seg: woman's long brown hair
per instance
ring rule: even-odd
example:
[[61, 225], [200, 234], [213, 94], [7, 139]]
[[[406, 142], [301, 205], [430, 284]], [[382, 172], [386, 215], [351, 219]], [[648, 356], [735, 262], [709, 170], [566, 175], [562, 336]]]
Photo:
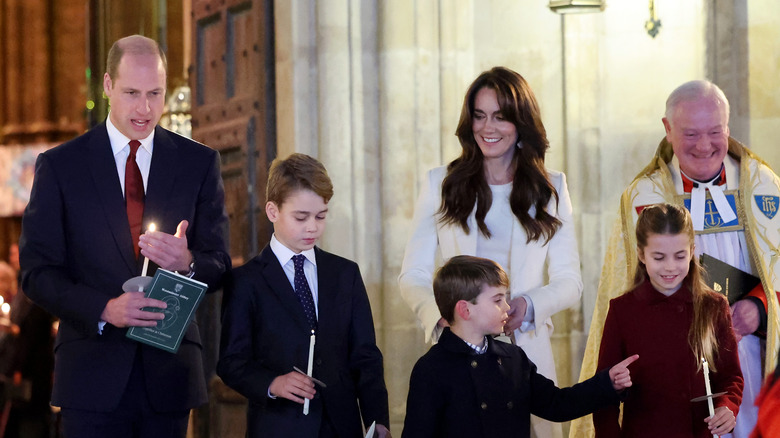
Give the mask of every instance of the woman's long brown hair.
[[[718, 345], [715, 331], [713, 315], [717, 315], [718, 309], [717, 299], [708, 293], [713, 290], [707, 286], [702, 277], [702, 269], [697, 260], [693, 255], [694, 233], [691, 216], [684, 207], [668, 204], [656, 204], [645, 208], [640, 214], [636, 227], [637, 252], [644, 251], [650, 236], [656, 234], [676, 235], [681, 234], [688, 236], [691, 247], [691, 259], [688, 274], [683, 282], [691, 290], [693, 306], [693, 320], [688, 335], [688, 343], [701, 369], [701, 357], [706, 359], [711, 370], [717, 371], [714, 359], [718, 352]], [[639, 260], [635, 274], [633, 290], [645, 281], [648, 277], [646, 266]]]
[[[485, 177], [482, 152], [476, 142], [472, 128], [475, 96], [482, 88], [489, 88], [495, 91], [502, 116], [515, 125], [522, 148], [516, 148], [512, 161], [514, 170], [513, 185], [509, 198], [511, 210], [525, 230], [529, 241], [543, 239], [547, 244], [561, 225], [561, 221], [547, 211], [547, 205], [553, 196], [558, 203], [558, 194], [548, 177], [544, 164], [545, 154], [549, 146], [536, 98], [524, 78], [512, 70], [502, 67], [496, 67], [481, 74], [470, 86], [465, 96], [460, 119], [456, 132], [462, 147], [462, 155], [448, 165], [447, 174], [442, 184], [442, 202], [438, 212], [442, 223], [459, 225], [467, 235], [470, 231], [466, 221], [476, 205], [475, 216], [479, 230], [488, 239], [492, 234], [485, 223], [485, 217], [492, 204], [492, 194]], [[529, 214], [530, 207], [535, 207], [535, 216]]]

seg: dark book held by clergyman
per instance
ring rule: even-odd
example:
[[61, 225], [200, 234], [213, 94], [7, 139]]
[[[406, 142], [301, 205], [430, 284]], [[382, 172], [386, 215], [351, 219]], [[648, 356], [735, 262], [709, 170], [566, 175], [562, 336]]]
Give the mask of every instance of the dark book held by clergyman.
[[700, 263], [704, 270], [704, 280], [713, 290], [726, 296], [730, 305], [736, 302], [747, 294], [760, 283], [760, 279], [757, 277], [732, 266], [706, 254], [701, 254]]
[[145, 295], [147, 297], [163, 301], [167, 304], [167, 309], [162, 309], [150, 306], [141, 310], [165, 313], [165, 318], [158, 321], [157, 327], [131, 327], [127, 332], [127, 337], [170, 352], [176, 353], [199, 304], [208, 288], [206, 284], [163, 269], [158, 269]]

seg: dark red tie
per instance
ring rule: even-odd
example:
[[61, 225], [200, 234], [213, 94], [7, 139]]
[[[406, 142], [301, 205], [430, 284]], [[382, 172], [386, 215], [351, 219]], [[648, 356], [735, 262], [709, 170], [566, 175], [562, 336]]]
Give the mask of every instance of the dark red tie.
[[139, 239], [141, 232], [144, 207], [145, 194], [142, 176], [139, 168], [136, 162], [136, 153], [140, 145], [138, 139], [129, 141], [130, 151], [126, 164], [125, 173], [125, 195], [127, 215], [136, 257], [137, 259], [140, 252], [139, 243]]

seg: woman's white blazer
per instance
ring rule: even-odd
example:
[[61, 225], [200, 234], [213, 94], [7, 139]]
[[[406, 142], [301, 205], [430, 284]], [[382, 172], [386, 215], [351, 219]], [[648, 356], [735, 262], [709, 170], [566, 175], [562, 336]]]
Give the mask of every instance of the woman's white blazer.
[[[527, 233], [516, 219], [506, 226], [513, 226], [508, 273], [512, 298], [524, 295], [532, 300], [535, 318], [533, 327], [524, 332], [516, 330], [514, 334], [517, 345], [521, 346], [543, 375], [557, 381], [549, 336], [554, 332], [551, 316], [557, 312], [578, 304], [583, 289], [575, 231], [572, 221], [572, 207], [564, 173], [548, 170], [548, 175], [559, 196], [557, 206], [554, 197], [550, 201], [546, 210], [561, 219], [562, 225], [546, 245], [543, 240], [527, 242]], [[416, 314], [423, 328], [426, 341], [436, 342], [440, 333], [437, 323], [441, 316], [434, 299], [432, 281], [435, 270], [451, 257], [458, 255], [476, 255], [478, 229], [475, 218], [476, 207], [467, 220], [470, 232], [466, 234], [459, 225], [439, 223], [437, 212], [441, 204], [441, 185], [446, 173], [446, 166], [429, 170], [423, 184], [414, 212], [412, 232], [406, 248], [399, 280], [401, 295]], [[528, 212], [535, 217], [534, 207]]]

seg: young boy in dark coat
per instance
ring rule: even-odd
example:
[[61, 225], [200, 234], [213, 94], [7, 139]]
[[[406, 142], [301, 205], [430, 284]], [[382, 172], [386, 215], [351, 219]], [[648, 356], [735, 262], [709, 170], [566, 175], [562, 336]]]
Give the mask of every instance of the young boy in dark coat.
[[508, 317], [506, 296], [509, 283], [506, 274], [497, 263], [487, 259], [464, 255], [451, 258], [436, 274], [433, 285], [435, 300], [442, 315], [449, 323], [438, 342], [416, 364], [411, 375], [403, 438], [432, 437], [463, 438], [490, 437], [530, 437], [530, 414], [552, 421], [567, 421], [620, 401], [620, 392], [632, 385], [628, 365], [639, 357], [633, 356], [583, 382], [568, 388], [557, 388], [553, 382], [538, 373], [521, 348], [511, 344], [495, 341], [490, 335], [500, 334]]

